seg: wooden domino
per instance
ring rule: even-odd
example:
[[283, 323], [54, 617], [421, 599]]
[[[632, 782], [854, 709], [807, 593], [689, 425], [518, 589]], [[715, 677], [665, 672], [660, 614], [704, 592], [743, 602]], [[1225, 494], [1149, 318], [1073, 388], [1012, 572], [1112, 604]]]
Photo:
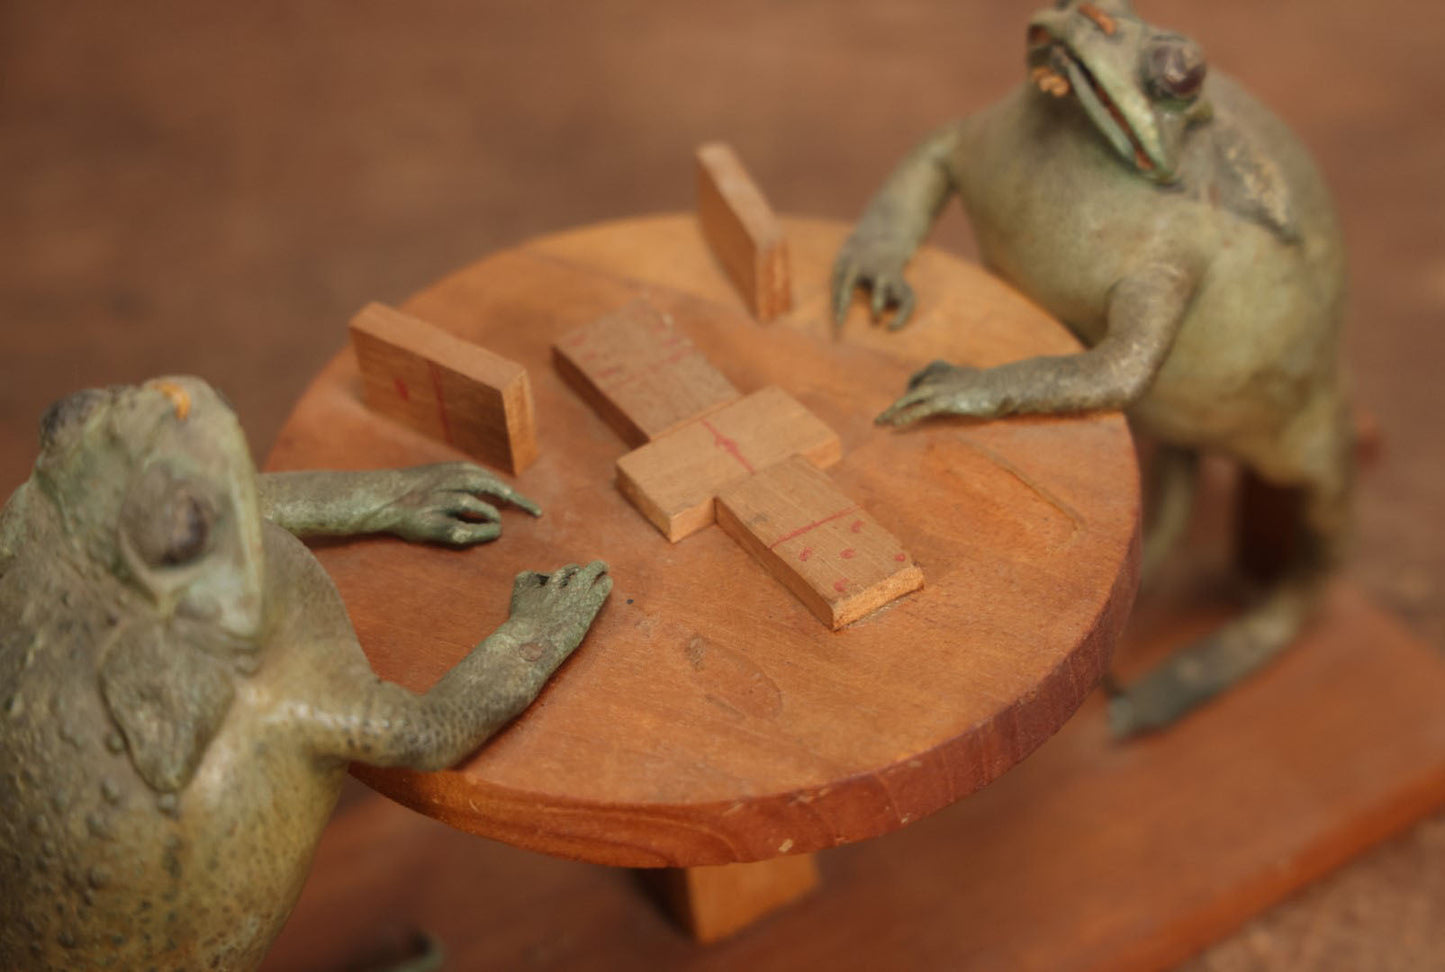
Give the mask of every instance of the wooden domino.
[[397, 420], [430, 437], [438, 439], [486, 463], [517, 474], [538, 457], [533, 399], [528, 374], [520, 365], [455, 336], [430, 323], [379, 303], [370, 303], [350, 323], [351, 340], [362, 373], [364, 401], [372, 410]]
[[553, 361], [559, 373], [630, 446], [636, 447], [741, 397], [737, 389], [711, 365], [689, 337], [674, 326], [670, 317], [642, 298], [562, 336], [553, 347]]
[[836, 433], [787, 393], [770, 386], [745, 397], [625, 455], [617, 463], [617, 487], [668, 539], [675, 542], [714, 523], [714, 499], [719, 491], [736, 484], [757, 472], [792, 456], [801, 456], [822, 469], [841, 459], [841, 443]]
[[835, 630], [924, 585], [923, 573], [897, 540], [811, 463], [796, 457], [770, 467], [719, 493], [716, 512], [718, 525], [748, 551], [820, 619]]
[[720, 142], [703, 145], [696, 153], [698, 166], [697, 213], [702, 234], [755, 317], [765, 323], [791, 310], [792, 300], [787, 242], [780, 223], [772, 209], [730, 146]]

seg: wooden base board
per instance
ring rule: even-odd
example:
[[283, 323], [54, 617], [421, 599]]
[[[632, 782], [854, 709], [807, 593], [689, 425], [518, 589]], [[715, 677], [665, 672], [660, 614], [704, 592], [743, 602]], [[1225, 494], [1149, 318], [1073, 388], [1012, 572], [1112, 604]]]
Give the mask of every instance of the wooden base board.
[[[1169, 966], [1445, 802], [1445, 665], [1435, 652], [1341, 584], [1304, 643], [1237, 691], [1186, 719], [1173, 732], [1125, 746], [1108, 740], [1097, 694], [1059, 735], [987, 790], [899, 832], [820, 855], [821, 891], [716, 946], [698, 946], [653, 905], [629, 872], [543, 857], [467, 836], [378, 799], [367, 800], [338, 820], [326, 834], [300, 904], [267, 963], [267, 970], [340, 970], [420, 927], [439, 935], [449, 952], [448, 968], [923, 969], [1155, 969]], [[1146, 603], [1136, 616], [1126, 669], [1158, 646], [1207, 629], [1226, 608], [1197, 607], [1185, 615]]]

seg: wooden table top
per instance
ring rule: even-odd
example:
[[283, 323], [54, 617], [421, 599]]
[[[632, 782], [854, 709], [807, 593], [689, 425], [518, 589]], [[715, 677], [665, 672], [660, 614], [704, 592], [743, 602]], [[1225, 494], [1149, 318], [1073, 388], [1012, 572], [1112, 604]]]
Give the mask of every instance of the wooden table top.
[[[690, 866], [754, 860], [824, 848], [889, 832], [974, 792], [1015, 764], [1061, 727], [1099, 680], [1132, 601], [1136, 578], [1139, 492], [1132, 442], [1119, 414], [981, 423], [945, 421], [898, 433], [871, 424], [917, 368], [938, 357], [983, 366], [1041, 353], [1070, 353], [1078, 345], [1056, 322], [978, 267], [926, 247], [909, 268], [921, 309], [902, 333], [871, 327], [856, 304], [840, 342], [830, 336], [825, 285], [846, 225], [788, 219], [796, 310], [766, 327], [753, 322], [708, 252], [690, 214], [612, 222], [542, 238], [474, 263], [413, 297], [403, 308], [527, 366], [535, 394], [542, 457], [513, 482], [547, 510], [542, 520], [507, 512], [500, 541], [460, 553], [377, 537], [318, 546], [315, 551], [341, 591], [367, 654], [379, 675], [422, 692], [504, 619], [514, 573], [600, 558], [610, 562], [616, 588], [587, 639], [525, 715], [456, 768], [433, 774], [355, 767], [362, 780], [394, 799], [461, 829], [548, 853], [622, 866]], [[553, 338], [641, 295], [663, 308], [744, 394], [773, 383], [795, 396], [841, 435], [845, 456], [829, 475], [901, 540], [925, 571], [926, 587], [841, 631], [831, 632], [718, 528], [671, 545], [613, 488], [613, 464], [628, 448], [556, 375], [549, 358]], [[323, 370], [296, 406], [270, 457], [267, 468], [370, 468], [456, 459], [451, 450], [366, 411], [354, 358], [346, 349]]]

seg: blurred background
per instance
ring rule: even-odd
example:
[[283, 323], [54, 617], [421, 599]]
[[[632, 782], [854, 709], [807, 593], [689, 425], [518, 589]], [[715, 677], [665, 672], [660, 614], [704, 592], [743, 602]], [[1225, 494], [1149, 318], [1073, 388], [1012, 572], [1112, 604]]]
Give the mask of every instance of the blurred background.
[[[692, 206], [693, 146], [716, 137], [732, 142], [778, 210], [852, 220], [900, 154], [936, 125], [993, 101], [1022, 78], [1023, 23], [1038, 1], [930, 0], [494, 2], [118, 3], [97, 0], [0, 0], [0, 497], [25, 480], [34, 455], [36, 419], [51, 401], [79, 387], [132, 382], [168, 372], [198, 373], [223, 388], [238, 407], [259, 460], [310, 376], [343, 345], [347, 318], [368, 299], [395, 303], [451, 269], [533, 235], [599, 220]], [[1140, 14], [1200, 39], [1215, 67], [1236, 75], [1290, 122], [1316, 154], [1339, 199], [1353, 264], [1349, 348], [1360, 400], [1385, 430], [1384, 459], [1364, 478], [1355, 579], [1438, 648], [1445, 642], [1445, 452], [1438, 374], [1445, 361], [1445, 18], [1425, 0], [1275, 2], [1154, 0], [1137, 4]], [[1256, 921], [1194, 962], [1197, 969], [1438, 968], [1445, 959], [1445, 816], [1426, 823]], [[933, 242], [973, 256], [967, 224], [954, 206]]]

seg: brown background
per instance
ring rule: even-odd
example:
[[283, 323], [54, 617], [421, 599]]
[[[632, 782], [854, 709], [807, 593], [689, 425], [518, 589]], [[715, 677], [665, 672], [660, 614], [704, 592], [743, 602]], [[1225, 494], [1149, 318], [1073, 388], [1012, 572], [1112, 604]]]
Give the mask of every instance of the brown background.
[[[408, 3], [0, 2], [0, 496], [24, 480], [34, 453], [34, 422], [47, 403], [70, 390], [182, 371], [204, 375], [230, 394], [261, 456], [308, 377], [342, 343], [347, 316], [369, 299], [397, 302], [445, 271], [528, 236], [588, 221], [691, 206], [691, 148], [719, 136], [733, 143], [779, 210], [852, 219], [896, 158], [934, 125], [993, 100], [1021, 77], [1023, 24], [1034, 3], [945, 0]], [[1276, 2], [1156, 0], [1140, 12], [1202, 40], [1215, 66], [1239, 76], [1289, 120], [1314, 149], [1338, 195], [1352, 252], [1353, 308], [1348, 347], [1362, 399], [1386, 429], [1386, 457], [1364, 482], [1355, 578], [1436, 645], [1445, 641], [1445, 452], [1435, 377], [1445, 359], [1445, 13], [1423, 0]], [[1196, 969], [1428, 968], [1445, 957], [1445, 818], [1437, 818], [1254, 923], [1197, 961]], [[954, 208], [934, 241], [972, 254], [965, 222]]]

